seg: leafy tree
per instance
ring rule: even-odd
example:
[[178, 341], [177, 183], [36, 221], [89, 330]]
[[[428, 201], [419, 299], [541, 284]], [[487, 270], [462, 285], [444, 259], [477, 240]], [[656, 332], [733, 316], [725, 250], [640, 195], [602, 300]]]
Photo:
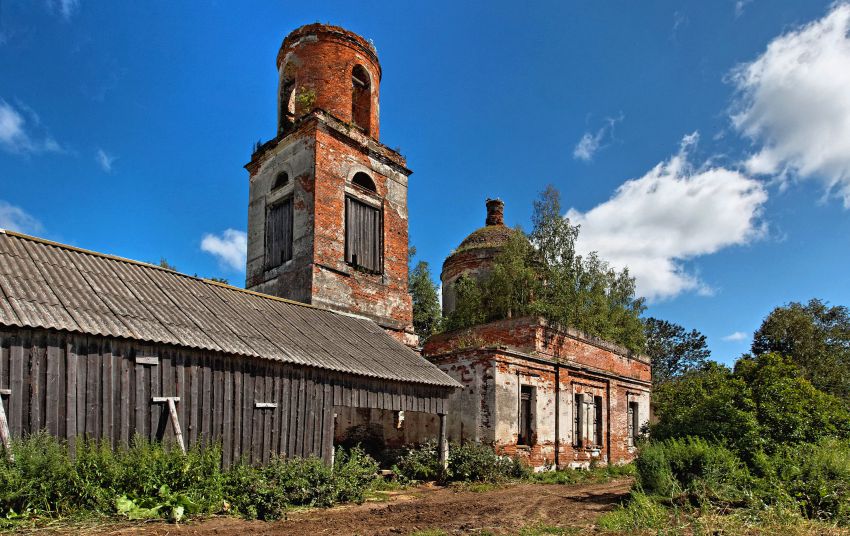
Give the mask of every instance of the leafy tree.
[[657, 386], [688, 371], [701, 368], [706, 362], [710, 355], [705, 335], [694, 329], [688, 332], [683, 326], [651, 317], [644, 320], [644, 331], [646, 339], [646, 354], [651, 358], [653, 386]]
[[653, 393], [654, 412], [658, 420], [651, 428], [652, 437], [659, 439], [675, 438], [693, 436], [724, 443], [739, 450], [754, 447], [759, 450], [763, 445], [755, 412], [755, 406], [749, 394], [748, 386], [740, 378], [736, 378], [730, 369], [715, 362], [707, 362], [701, 369], [688, 371], [675, 380], [660, 385]]
[[766, 318], [754, 336], [752, 351], [756, 355], [774, 352], [787, 356], [817, 388], [839, 397], [846, 403], [850, 402], [850, 311], [844, 306], [829, 306], [819, 299], [812, 299], [806, 304], [793, 302], [773, 310]]
[[735, 449], [746, 459], [761, 451], [774, 451], [778, 445], [815, 442], [828, 437], [850, 438], [850, 414], [836, 397], [819, 390], [808, 381], [800, 376], [799, 369], [791, 360], [774, 352], [755, 357], [745, 356], [736, 363], [734, 371], [709, 360], [700, 369], [692, 370], [659, 386], [653, 393], [654, 410], [658, 420], [652, 427], [652, 435], [659, 439], [693, 436], [723, 443]]
[[413, 304], [413, 324], [415, 332], [423, 341], [439, 330], [442, 319], [437, 287], [432, 278], [428, 263], [424, 261], [419, 261], [409, 274], [409, 283], [408, 288]]
[[519, 229], [496, 256], [490, 274], [479, 282], [471, 278], [463, 282], [463, 292], [456, 290], [456, 307], [447, 323], [447, 329], [457, 329], [483, 322], [525, 315], [541, 315], [554, 324], [576, 328], [588, 334], [619, 343], [634, 351], [643, 351], [645, 341], [640, 316], [644, 309], [644, 301], [635, 297], [635, 282], [627, 270], [617, 271], [593, 253], [583, 257], [575, 253], [579, 228], [563, 218], [559, 192], [550, 185], [534, 204], [532, 233], [527, 236]]

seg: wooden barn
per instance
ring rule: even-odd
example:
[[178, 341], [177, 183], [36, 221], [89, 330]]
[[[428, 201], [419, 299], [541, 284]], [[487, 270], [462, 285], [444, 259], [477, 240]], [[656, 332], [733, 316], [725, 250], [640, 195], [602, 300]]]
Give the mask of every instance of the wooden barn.
[[397, 412], [419, 412], [439, 415], [440, 433], [444, 436], [447, 399], [459, 384], [385, 331], [372, 320], [244, 290], [142, 263], [88, 251], [8, 231], [0, 231], [0, 433], [6, 446], [11, 439], [44, 430], [74, 445], [79, 437], [97, 438], [116, 447], [138, 435], [153, 440], [171, 440], [184, 448], [221, 442], [225, 466], [243, 457], [261, 463], [274, 453], [332, 459], [336, 411], [340, 408], [366, 408]]

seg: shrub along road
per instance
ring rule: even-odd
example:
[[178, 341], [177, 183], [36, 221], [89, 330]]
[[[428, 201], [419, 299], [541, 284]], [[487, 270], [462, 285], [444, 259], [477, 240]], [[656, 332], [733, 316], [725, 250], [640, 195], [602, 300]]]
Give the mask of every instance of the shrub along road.
[[612, 509], [626, 497], [632, 483], [632, 479], [621, 479], [608, 482], [573, 485], [543, 484], [518, 484], [477, 491], [460, 488], [420, 487], [405, 491], [392, 493], [389, 500], [290, 513], [287, 520], [273, 522], [247, 521], [236, 518], [214, 518], [177, 525], [162, 523], [91, 528], [76, 528], [82, 533], [120, 535], [223, 535], [227, 534], [300, 535], [402, 535], [423, 531], [444, 532], [450, 534], [465, 534], [485, 531], [496, 534], [514, 534], [523, 527], [545, 526], [550, 527], [591, 528], [599, 515]]

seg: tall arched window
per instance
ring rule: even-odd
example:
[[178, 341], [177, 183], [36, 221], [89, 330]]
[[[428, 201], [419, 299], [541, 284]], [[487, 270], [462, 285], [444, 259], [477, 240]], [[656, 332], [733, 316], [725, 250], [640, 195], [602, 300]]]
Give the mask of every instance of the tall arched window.
[[288, 63], [285, 68], [281, 83], [281, 91], [279, 99], [280, 109], [280, 130], [282, 134], [287, 133], [294, 122], [295, 118], [295, 89], [296, 83], [294, 66]]
[[356, 65], [353, 69], [352, 74], [352, 122], [359, 127], [370, 133], [371, 127], [371, 100], [372, 102], [370, 76], [364, 67], [360, 65]]

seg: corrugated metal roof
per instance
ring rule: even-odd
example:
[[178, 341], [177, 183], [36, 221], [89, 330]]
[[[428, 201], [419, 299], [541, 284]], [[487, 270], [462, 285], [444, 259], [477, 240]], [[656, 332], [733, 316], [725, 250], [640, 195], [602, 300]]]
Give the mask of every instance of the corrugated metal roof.
[[268, 359], [388, 380], [454, 387], [459, 385], [435, 366], [389, 335], [371, 320], [264, 295], [189, 276], [148, 264], [83, 250], [0, 229], [0, 325], [58, 329], [94, 335], [111, 336]]

